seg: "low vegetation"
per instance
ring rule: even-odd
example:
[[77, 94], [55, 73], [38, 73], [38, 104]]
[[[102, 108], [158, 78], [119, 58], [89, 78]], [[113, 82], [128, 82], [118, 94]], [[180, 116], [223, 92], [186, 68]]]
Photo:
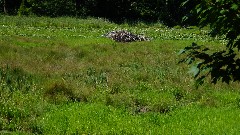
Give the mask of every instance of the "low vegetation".
[[[0, 93], [0, 133], [31, 134], [235, 134], [239, 133], [240, 93], [238, 83], [225, 84], [221, 83], [214, 85], [206, 83], [197, 89], [191, 74], [188, 73], [188, 66], [177, 64], [179, 59], [178, 51], [193, 42], [209, 45], [213, 50], [220, 50], [226, 42], [220, 37], [212, 38], [207, 35], [208, 29], [200, 29], [193, 27], [182, 28], [177, 26], [171, 29], [160, 24], [145, 24], [140, 22], [135, 24], [124, 24], [118, 25], [103, 19], [82, 19], [66, 18], [24, 17], [0, 16]], [[151, 41], [119, 43], [103, 36], [101, 36], [113, 30], [126, 30], [152, 38]]]

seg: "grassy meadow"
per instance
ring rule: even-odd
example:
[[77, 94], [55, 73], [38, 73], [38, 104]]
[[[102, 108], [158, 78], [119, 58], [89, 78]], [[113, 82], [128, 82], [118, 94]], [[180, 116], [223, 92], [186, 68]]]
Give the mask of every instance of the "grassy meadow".
[[[225, 41], [220, 37], [212, 38], [208, 36], [208, 29], [199, 29], [195, 27], [182, 28], [178, 26], [169, 28], [161, 24], [147, 24], [140, 22], [133, 24], [126, 23], [122, 24], [115, 24], [100, 18], [77, 19], [65, 17], [61, 18], [31, 17], [0, 16], [0, 134], [154, 134], [177, 134], [240, 134], [240, 83], [233, 83], [229, 85], [221, 83], [214, 85], [207, 83], [196, 89], [193, 78], [189, 71], [189, 67], [178, 63], [182, 56], [177, 55], [178, 51], [193, 42], [210, 46], [215, 50], [223, 49]], [[124, 43], [118, 43], [103, 36], [108, 32], [123, 29], [138, 34], [143, 34], [151, 38], [151, 41]]]

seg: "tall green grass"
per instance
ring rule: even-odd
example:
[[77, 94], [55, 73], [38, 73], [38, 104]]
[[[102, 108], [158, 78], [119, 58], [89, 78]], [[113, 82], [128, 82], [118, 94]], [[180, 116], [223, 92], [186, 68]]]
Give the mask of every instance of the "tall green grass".
[[143, 114], [135, 115], [130, 114], [125, 111], [111, 107], [107, 107], [102, 105], [96, 104], [75, 104], [71, 105], [68, 105], [56, 110], [54, 110], [46, 114], [43, 118], [39, 120], [39, 127], [42, 127], [43, 133], [48, 134], [182, 134], [180, 135], [189, 134], [239, 134], [239, 109], [235, 108], [223, 108], [219, 109], [213, 108], [206, 108], [204, 107], [200, 108], [193, 105], [187, 106], [170, 113], [166, 115], [161, 115], [154, 113], [147, 113]]
[[[207, 35], [207, 28], [203, 30], [194, 27], [184, 28], [168, 28], [160, 24], [146, 24], [142, 23], [117, 25], [104, 19], [84, 19], [66, 18], [26, 17], [0, 16], [0, 88], [1, 92], [0, 107], [0, 130], [5, 133], [42, 134], [216, 134], [235, 134], [239, 133], [238, 125], [240, 101], [239, 84], [235, 83], [228, 85], [221, 83], [214, 85], [207, 83], [197, 90], [194, 85], [194, 81], [186, 66], [177, 64], [180, 58], [177, 54], [179, 50], [193, 42], [197, 42], [201, 44], [207, 44], [216, 50], [223, 47], [225, 41], [220, 38], [212, 38]], [[108, 32], [116, 29], [126, 29], [138, 34], [144, 34], [152, 38], [152, 41], [148, 42], [117, 43], [102, 36]], [[223, 123], [228, 123], [225, 127]]]

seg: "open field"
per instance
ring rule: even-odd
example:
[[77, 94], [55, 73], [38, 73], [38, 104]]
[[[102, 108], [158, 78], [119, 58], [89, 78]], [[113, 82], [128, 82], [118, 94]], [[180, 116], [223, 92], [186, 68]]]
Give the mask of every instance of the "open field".
[[[145, 24], [140, 22], [136, 24], [115, 24], [103, 19], [78, 19], [70, 18], [20, 17], [0, 16], [0, 117], [0, 133], [25, 134], [178, 134], [240, 134], [240, 83], [221, 84], [214, 85], [207, 83], [197, 89], [195, 87], [193, 78], [188, 72], [189, 66], [177, 64], [181, 57], [176, 54], [179, 50], [192, 43], [205, 44], [216, 50], [224, 47], [225, 41], [220, 38], [212, 38], [207, 35], [208, 29], [200, 30], [196, 27], [184, 28], [176, 27], [168, 28], [160, 24]], [[143, 34], [153, 39], [148, 42], [117, 43], [102, 36], [111, 30], [125, 29], [138, 34]]]

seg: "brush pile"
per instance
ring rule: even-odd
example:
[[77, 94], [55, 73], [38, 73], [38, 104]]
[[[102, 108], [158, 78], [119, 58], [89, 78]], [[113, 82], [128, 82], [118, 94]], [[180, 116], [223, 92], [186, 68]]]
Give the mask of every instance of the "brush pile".
[[116, 41], [117, 42], [127, 42], [142, 41], [150, 41], [150, 38], [148, 38], [143, 35], [137, 35], [127, 31], [123, 30], [118, 30], [120, 31], [112, 31], [104, 35], [102, 36], [104, 36], [111, 39]]

